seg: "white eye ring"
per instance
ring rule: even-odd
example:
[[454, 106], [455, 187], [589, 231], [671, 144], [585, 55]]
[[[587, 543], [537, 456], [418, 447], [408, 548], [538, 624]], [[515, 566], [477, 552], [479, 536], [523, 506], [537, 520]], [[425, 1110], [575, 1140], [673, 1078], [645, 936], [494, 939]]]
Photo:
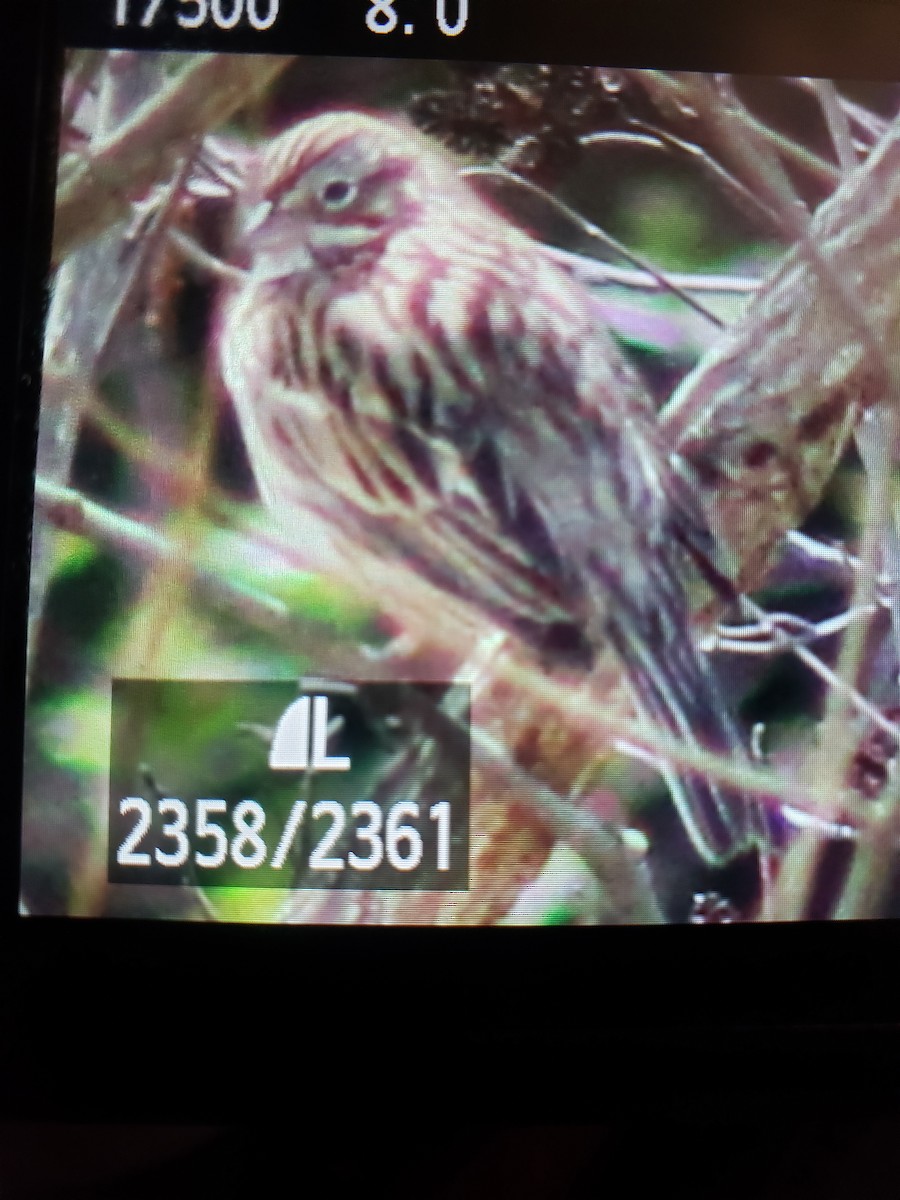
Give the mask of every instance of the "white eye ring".
[[346, 179], [336, 178], [327, 182], [321, 189], [319, 195], [320, 200], [324, 207], [333, 212], [340, 211], [350, 206], [356, 198], [358, 191], [357, 185]]

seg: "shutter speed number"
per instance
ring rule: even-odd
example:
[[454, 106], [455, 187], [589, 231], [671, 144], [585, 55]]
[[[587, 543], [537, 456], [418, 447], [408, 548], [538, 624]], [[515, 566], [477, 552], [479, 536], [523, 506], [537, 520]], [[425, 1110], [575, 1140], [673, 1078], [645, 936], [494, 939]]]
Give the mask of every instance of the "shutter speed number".
[[[208, 25], [223, 30], [232, 30], [242, 25], [261, 32], [273, 28], [279, 16], [280, 0], [174, 0], [176, 5], [175, 20], [180, 27], [189, 30], [196, 30]], [[163, 8], [172, 6], [172, 0], [116, 0], [115, 22], [120, 28], [135, 24], [142, 28], [149, 29], [155, 25]]]
[[[307, 815], [307, 801], [296, 800], [273, 849], [266, 835], [266, 813], [259, 802], [247, 799], [235, 805], [229, 819], [224, 799], [198, 799], [195, 805], [193, 829], [189, 831], [190, 815], [188, 805], [179, 798], [160, 798], [156, 809], [163, 822], [156, 837], [150, 838], [153, 814], [150, 803], [142, 797], [124, 797], [119, 803], [119, 816], [135, 816], [137, 820], [116, 851], [116, 863], [121, 867], [148, 868], [154, 864], [171, 870], [185, 867], [191, 859], [200, 870], [215, 870], [229, 863], [249, 871], [265, 866], [278, 870], [284, 867]], [[403, 800], [385, 810], [370, 801], [357, 801], [350, 810], [351, 831], [361, 852], [350, 850], [344, 857], [334, 852], [349, 823], [346, 810], [335, 801], [321, 800], [311, 807], [312, 820], [329, 822], [310, 853], [308, 864], [312, 871], [332, 872], [347, 869], [364, 873], [374, 871], [386, 862], [397, 872], [410, 873], [422, 868], [426, 850], [419, 826], [422, 815], [418, 803]], [[436, 824], [435, 869], [446, 872], [451, 868], [451, 805], [446, 800], [429, 806], [427, 818]], [[196, 849], [196, 841], [206, 842], [207, 849]], [[148, 839], [160, 843], [148, 848]]]

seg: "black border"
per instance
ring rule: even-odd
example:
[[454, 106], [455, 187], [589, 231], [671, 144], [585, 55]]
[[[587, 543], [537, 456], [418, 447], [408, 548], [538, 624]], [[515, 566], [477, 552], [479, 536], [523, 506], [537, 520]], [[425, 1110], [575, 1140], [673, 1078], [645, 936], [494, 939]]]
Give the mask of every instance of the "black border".
[[[333, 929], [16, 918], [27, 545], [37, 389], [36, 333], [43, 308], [43, 283], [33, 264], [46, 261], [45, 229], [52, 203], [49, 180], [36, 169], [53, 140], [53, 103], [44, 85], [59, 62], [49, 0], [29, 0], [2, 50], [7, 102], [13, 236], [0, 284], [24, 322], [2, 324], [2, 379], [17, 399], [0, 410], [0, 452], [7, 455], [2, 647], [7, 700], [2, 738], [6, 766], [0, 822], [0, 1116], [78, 1119], [230, 1120], [288, 1089], [300, 1106], [357, 1105], [375, 1119], [388, 1088], [400, 1084], [425, 1119], [554, 1119], [663, 1110], [689, 1120], [693, 1098], [737, 1112], [760, 1095], [828, 1104], [837, 1090], [871, 1097], [894, 1092], [900, 1060], [898, 985], [893, 967], [898, 931], [894, 923], [603, 929]], [[528, 19], [549, 12], [546, 3], [474, 0], [486, 15], [482, 36], [452, 50], [471, 59], [582, 61], [580, 46], [602, 45], [606, 62], [864, 78], [900, 76], [900, 7], [869, 0], [838, 4], [779, 0], [751, 6], [664, 0], [597, 4], [592, 0], [556, 0], [553, 37]], [[320, 32], [295, 50], [387, 54], [391, 48], [354, 38], [334, 14], [361, 7], [322, 1]], [[62, 6], [102, 9], [107, 0], [59, 0]], [[429, 50], [419, 42], [407, 52], [426, 57]]]
[[[657, 66], [672, 69], [850, 77], [845, 68], [848, 60], [866, 63], [865, 79], [894, 79], [897, 73], [896, 35], [900, 29], [897, 7], [891, 0], [758, 0], [755, 4], [723, 3], [719, 0], [552, 0], [469, 0], [467, 29], [454, 39], [440, 35], [433, 16], [435, 0], [395, 0], [401, 23], [392, 35], [372, 35], [365, 26], [366, 0], [282, 0], [278, 24], [266, 33], [252, 33], [240, 27], [230, 32], [204, 30], [204, 48], [220, 51], [465, 59], [474, 61], [582, 63], [602, 55], [603, 65]], [[159, 20], [152, 31], [113, 28], [110, 16], [116, 0], [67, 0], [60, 5], [64, 31], [74, 43], [96, 47], [197, 49], [198, 35], [180, 29], [172, 18]], [[399, 30], [408, 18], [415, 26], [414, 36], [405, 38]], [[164, 12], [175, 12], [174, 0], [164, 0]], [[445, 0], [452, 15], [455, 0]], [[128, 0], [136, 7], [147, 0]]]

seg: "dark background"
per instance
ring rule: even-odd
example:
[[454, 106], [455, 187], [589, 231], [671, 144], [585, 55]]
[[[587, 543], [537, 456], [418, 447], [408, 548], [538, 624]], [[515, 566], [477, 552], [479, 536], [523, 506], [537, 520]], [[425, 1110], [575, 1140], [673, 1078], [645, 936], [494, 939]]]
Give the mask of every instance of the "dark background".
[[[694, 1197], [895, 1195], [899, 1063], [895, 925], [623, 930], [284, 930], [15, 920], [18, 768], [21, 750], [22, 610], [26, 497], [4, 480], [7, 569], [3, 631], [5, 788], [0, 814], [2, 926], [0, 952], [0, 1184], [6, 1195], [83, 1196], [231, 1195], [307, 1187], [345, 1194], [391, 1188], [393, 1196], [591, 1196], [612, 1188], [687, 1186]], [[872, 77], [898, 71], [900, 11], [888, 4], [695, 5], [655, 2], [612, 7], [609, 60]], [[6, 318], [0, 325], [0, 446], [21, 455], [33, 415], [18, 404], [17, 328], [28, 224], [41, 6], [33, 2], [5, 12], [2, 79], [5, 223], [0, 263]], [[508, 33], [501, 57], [521, 55], [528, 6], [480, 1]], [[489, 46], [468, 44], [466, 57], [489, 58]], [[533, 37], [549, 58], [546, 28]], [[556, 3], [552, 15], [561, 30], [565, 7]]]
[[[367, 3], [362, 0], [331, 0], [327, 3], [303, 4], [282, 0], [280, 16], [271, 31], [250, 33], [241, 26], [227, 32], [203, 28], [203, 47], [219, 51], [451, 58], [483, 61], [584, 63], [586, 54], [602, 57], [603, 65], [653, 66], [696, 70], [895, 79], [897, 12], [890, 0], [790, 0], [786, 3], [725, 4], [715, 0], [615, 0], [601, 4], [575, 0], [515, 0], [469, 0], [467, 28], [453, 39], [441, 34], [436, 25], [434, 0], [397, 0], [398, 26], [392, 34], [375, 35], [366, 28]], [[196, 49], [199, 32], [181, 30], [171, 15], [176, 9], [170, 2], [150, 31], [131, 26], [124, 32], [113, 25], [114, 0], [67, 0], [60, 4], [66, 38], [76, 45]], [[455, 20], [456, 0], [446, 0], [447, 20]], [[407, 21], [414, 23], [414, 35], [405, 37], [401, 31]], [[845, 69], [853, 61], [865, 66], [861, 73]], [[147, 0], [129, 0], [139, 12]]]

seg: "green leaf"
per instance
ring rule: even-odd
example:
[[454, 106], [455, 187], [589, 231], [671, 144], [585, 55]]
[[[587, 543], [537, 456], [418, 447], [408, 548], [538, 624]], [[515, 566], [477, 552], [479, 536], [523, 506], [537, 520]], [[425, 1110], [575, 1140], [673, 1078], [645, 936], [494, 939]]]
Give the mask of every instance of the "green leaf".
[[40, 745], [48, 761], [61, 767], [81, 773], [107, 773], [109, 765], [110, 700], [107, 693], [89, 689], [75, 692], [68, 692], [40, 706], [37, 711]]

